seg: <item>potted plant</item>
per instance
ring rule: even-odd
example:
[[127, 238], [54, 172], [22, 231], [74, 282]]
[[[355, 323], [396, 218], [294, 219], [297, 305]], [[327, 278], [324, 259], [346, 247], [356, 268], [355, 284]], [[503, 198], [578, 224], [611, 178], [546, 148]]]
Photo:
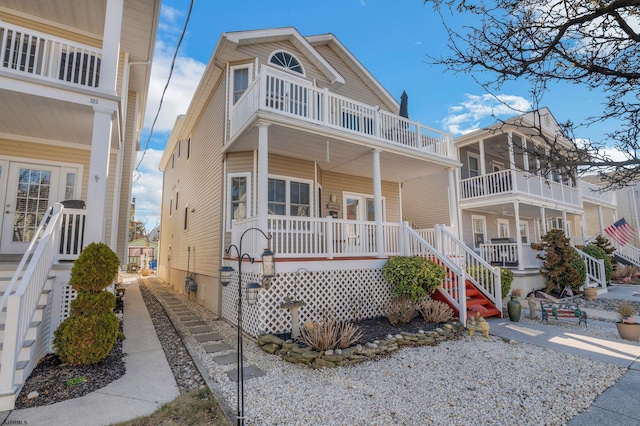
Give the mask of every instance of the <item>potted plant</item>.
[[522, 294], [522, 289], [514, 288], [511, 293], [510, 300], [507, 304], [507, 307], [510, 320], [514, 322], [519, 322], [521, 315], [521, 311], [522, 307], [518, 299]]
[[618, 308], [618, 313], [620, 317], [620, 321], [616, 322], [616, 326], [618, 330], [620, 337], [625, 340], [636, 341], [636, 342], [640, 340], [640, 323], [636, 323], [633, 317], [635, 311], [633, 305], [624, 301]]

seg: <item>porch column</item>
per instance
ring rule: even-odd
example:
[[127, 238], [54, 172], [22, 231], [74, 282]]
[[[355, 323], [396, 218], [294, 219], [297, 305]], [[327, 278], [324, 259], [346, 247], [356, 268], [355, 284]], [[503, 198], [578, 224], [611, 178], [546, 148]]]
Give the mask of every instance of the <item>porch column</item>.
[[450, 167], [448, 170], [448, 193], [449, 203], [450, 219], [450, 223], [453, 229], [453, 234], [460, 238], [459, 226], [458, 221], [458, 205], [456, 197], [455, 178], [454, 174], [456, 169]]
[[257, 184], [257, 227], [266, 232], [268, 225], [268, 129], [271, 124], [261, 121], [257, 124], [259, 133], [258, 138], [258, 161]]
[[547, 233], [546, 222], [546, 210], [544, 206], [542, 206], [541, 208], [540, 206], [541, 223], [542, 235], [544, 235]]
[[484, 141], [482, 138], [479, 142], [479, 146], [480, 164], [480, 175], [485, 175], [486, 173], [485, 154], [484, 145]]
[[516, 232], [517, 251], [518, 259], [518, 270], [524, 270], [524, 250], [522, 246], [522, 237], [520, 231], [519, 205], [518, 201], [513, 203], [514, 207], [515, 220]]
[[585, 215], [583, 212], [580, 216], [581, 218], [582, 235], [582, 239], [583, 245], [586, 241], [587, 239], [586, 220]]
[[602, 206], [600, 205], [598, 205], [598, 214], [600, 233], [601, 235], [605, 235], [604, 232], [604, 226], [603, 217]]
[[386, 253], [384, 245], [383, 220], [382, 195], [381, 182], [380, 157], [380, 150], [376, 149], [373, 152], [373, 179], [374, 211], [376, 226], [375, 236], [376, 244], [377, 257], [382, 258], [386, 256]]
[[118, 73], [119, 46], [120, 42], [124, 0], [107, 0], [104, 25], [102, 51], [102, 55], [100, 65], [100, 71], [99, 88], [110, 93], [116, 93], [116, 81]]
[[106, 201], [108, 179], [109, 175], [110, 146], [112, 131], [112, 118], [114, 111], [94, 107], [94, 114], [92, 140], [89, 167], [86, 207], [86, 216], [84, 242], [85, 246], [92, 242], [104, 242], [105, 236]]
[[513, 132], [508, 132], [508, 151], [509, 157], [511, 182], [511, 186], [510, 190], [516, 190], [516, 167], [513, 142]]
[[524, 170], [528, 172], [529, 170], [529, 161], [527, 149], [527, 139], [524, 137], [522, 137], [522, 142], [523, 162]]
[[569, 237], [569, 232], [567, 224], [567, 215], [566, 211], [562, 211], [563, 230], [563, 233], [564, 231], [566, 237]]

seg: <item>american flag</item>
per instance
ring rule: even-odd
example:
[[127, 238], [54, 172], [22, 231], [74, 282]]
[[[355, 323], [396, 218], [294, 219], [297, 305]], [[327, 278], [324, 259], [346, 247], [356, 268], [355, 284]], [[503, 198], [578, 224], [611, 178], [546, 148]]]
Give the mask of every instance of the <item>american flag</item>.
[[603, 231], [622, 246], [626, 245], [626, 244], [636, 236], [636, 232], [632, 226], [628, 224], [624, 218], [622, 218], [616, 222], [612, 225], [608, 227]]

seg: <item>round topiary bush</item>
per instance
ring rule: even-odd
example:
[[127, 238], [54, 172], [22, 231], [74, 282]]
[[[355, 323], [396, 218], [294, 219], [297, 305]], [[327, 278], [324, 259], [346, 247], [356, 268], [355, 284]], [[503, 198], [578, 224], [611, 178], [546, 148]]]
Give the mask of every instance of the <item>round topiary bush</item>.
[[118, 335], [118, 319], [112, 311], [107, 313], [88, 315], [72, 315], [63, 322], [54, 333], [54, 348], [62, 362], [74, 365], [81, 365], [94, 364], [104, 359], [112, 349]]
[[77, 296], [70, 304], [70, 311], [71, 315], [86, 315], [107, 313], [112, 312], [115, 307], [116, 297], [112, 293], [105, 291], [98, 292], [100, 293], [79, 292]]
[[70, 285], [78, 292], [84, 291], [89, 292], [100, 292], [110, 284], [118, 274], [119, 260], [117, 256], [106, 244], [100, 243], [92, 243], [83, 249], [80, 255], [74, 262], [71, 273]]
[[605, 278], [607, 283], [611, 281], [613, 271], [613, 267], [610, 256], [606, 253], [604, 249], [597, 245], [593, 244], [589, 244], [582, 249], [587, 254], [597, 259], [602, 259], [604, 263], [605, 274]]
[[388, 260], [383, 267], [383, 275], [386, 281], [392, 284], [392, 293], [397, 296], [405, 296], [415, 303], [422, 301], [426, 296], [432, 294], [441, 284], [446, 275], [443, 267], [430, 260], [420, 257], [397, 256]]

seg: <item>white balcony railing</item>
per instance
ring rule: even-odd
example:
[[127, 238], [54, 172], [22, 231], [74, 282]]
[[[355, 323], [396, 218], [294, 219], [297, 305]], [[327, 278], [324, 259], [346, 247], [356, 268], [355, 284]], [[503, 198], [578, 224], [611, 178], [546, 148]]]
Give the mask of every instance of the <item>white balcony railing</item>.
[[492, 197], [517, 193], [534, 197], [554, 200], [575, 206], [581, 206], [580, 194], [578, 188], [574, 187], [523, 171], [502, 170], [502, 171], [460, 180], [460, 197], [462, 201], [474, 199], [480, 199], [484, 197]]
[[538, 269], [542, 267], [542, 260], [536, 258], [537, 251], [532, 248], [530, 244], [521, 244], [523, 256], [522, 260], [518, 256], [518, 243], [498, 243], [496, 244], [480, 244], [480, 253], [483, 259], [495, 266], [518, 267]]
[[377, 106], [368, 105], [311, 85], [309, 81], [291, 76], [263, 66], [259, 77], [245, 91], [233, 107], [230, 114], [230, 137], [236, 135], [258, 110], [270, 111], [364, 136], [395, 145], [452, 159], [456, 157], [453, 147], [453, 140], [450, 134], [425, 126], [392, 113], [380, 110]]
[[70, 85], [97, 88], [99, 82], [100, 66], [102, 54], [101, 49], [57, 37], [0, 21], [0, 70], [23, 75]]
[[600, 204], [606, 204], [614, 206], [618, 203], [617, 202], [614, 191], [604, 191], [598, 186], [582, 180], [580, 180], [579, 183], [580, 194], [585, 200], [593, 202]]

